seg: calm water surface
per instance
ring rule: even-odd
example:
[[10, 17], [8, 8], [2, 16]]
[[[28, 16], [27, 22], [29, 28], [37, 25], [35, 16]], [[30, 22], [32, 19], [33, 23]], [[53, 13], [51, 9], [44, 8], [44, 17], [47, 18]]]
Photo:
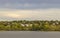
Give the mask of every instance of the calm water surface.
[[27, 31], [6, 31], [4, 32], [0, 32], [0, 38], [60, 38], [60, 32], [35, 32], [31, 31], [33, 32]]

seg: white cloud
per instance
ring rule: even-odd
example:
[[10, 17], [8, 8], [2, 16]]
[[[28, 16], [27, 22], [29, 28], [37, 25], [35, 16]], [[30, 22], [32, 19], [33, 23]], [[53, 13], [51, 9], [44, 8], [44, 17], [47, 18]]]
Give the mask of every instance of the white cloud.
[[10, 13], [6, 15], [6, 16], [14, 18], [19, 18], [21, 16], [19, 14], [15, 14], [11, 13], [10, 15]]
[[40, 20], [38, 19], [43, 20], [60, 20], [60, 9], [56, 9], [52, 8], [54, 9], [42, 9], [30, 10], [12, 10], [6, 9], [8, 10], [0, 10], [0, 17], [4, 18], [4, 17], [12, 19], [12, 18], [17, 19], [30, 19], [28, 20], [33, 19], [31, 20], [35, 19], [33, 20]]

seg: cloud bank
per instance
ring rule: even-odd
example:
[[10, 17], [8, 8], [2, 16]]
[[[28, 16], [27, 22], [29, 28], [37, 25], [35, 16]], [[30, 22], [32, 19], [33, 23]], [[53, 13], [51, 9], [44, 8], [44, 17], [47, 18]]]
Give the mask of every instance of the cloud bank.
[[52, 9], [39, 9], [27, 10], [12, 10], [6, 9], [8, 10], [4, 9], [6, 10], [0, 10], [0, 20], [60, 20], [60, 9], [52, 8], [54, 9], [50, 8]]

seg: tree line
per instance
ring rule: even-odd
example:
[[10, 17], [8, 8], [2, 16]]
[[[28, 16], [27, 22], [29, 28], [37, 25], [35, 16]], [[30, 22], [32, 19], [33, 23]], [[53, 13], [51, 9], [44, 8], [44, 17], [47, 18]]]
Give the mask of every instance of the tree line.
[[37, 20], [31, 21], [23, 20], [19, 20], [17, 21], [0, 21], [0, 31], [60, 31], [60, 21], [56, 20], [55, 21], [51, 20], [52, 21], [44, 20], [46, 21], [42, 20]]

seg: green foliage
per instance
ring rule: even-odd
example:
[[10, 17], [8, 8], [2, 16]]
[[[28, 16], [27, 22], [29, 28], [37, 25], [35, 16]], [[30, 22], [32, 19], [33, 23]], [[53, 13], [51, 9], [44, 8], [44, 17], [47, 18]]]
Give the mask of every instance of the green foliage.
[[60, 31], [60, 21], [46, 21], [48, 20], [44, 21], [36, 21], [38, 20], [34, 21], [30, 21], [22, 20], [20, 21], [0, 21], [0, 31], [3, 31], [1, 30], [6, 31]]

